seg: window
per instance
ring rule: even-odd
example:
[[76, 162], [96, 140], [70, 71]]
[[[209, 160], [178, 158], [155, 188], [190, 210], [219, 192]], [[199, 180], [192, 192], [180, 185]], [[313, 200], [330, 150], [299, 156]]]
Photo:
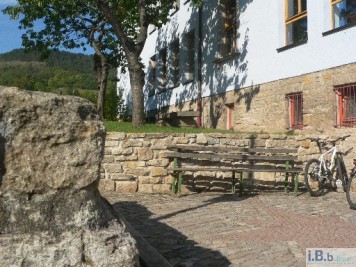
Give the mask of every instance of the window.
[[333, 29], [345, 26], [350, 25], [356, 24], [356, 0], [331, 0], [331, 7], [332, 13], [331, 11], [332, 19], [332, 27]]
[[149, 96], [153, 96], [155, 93], [155, 89], [156, 71], [156, 56], [152, 56], [149, 63], [149, 78], [148, 82], [149, 88]]
[[235, 0], [222, 0], [224, 11], [224, 35], [222, 40], [222, 44], [221, 51], [222, 56], [225, 56], [236, 52], [237, 48], [237, 1]]
[[164, 91], [166, 89], [167, 81], [167, 49], [165, 48], [160, 51], [159, 56], [160, 60], [160, 64], [159, 69], [160, 73], [158, 81], [159, 81], [159, 87], [160, 91]]
[[338, 86], [334, 89], [337, 95], [337, 106], [338, 104], [337, 113], [337, 126], [355, 127], [356, 125], [356, 84], [350, 84], [352, 85], [348, 85]]
[[288, 108], [288, 128], [291, 129], [299, 129], [303, 128], [303, 97], [302, 93], [293, 93], [286, 95], [287, 104]]
[[172, 15], [176, 13], [180, 8], [180, 0], [174, 0], [173, 5], [173, 7], [171, 11], [170, 10], [170, 15]]
[[194, 76], [194, 70], [195, 52], [195, 48], [194, 50], [195, 44], [195, 36], [194, 31], [192, 31], [186, 34], [186, 62], [184, 74], [184, 81], [187, 82], [192, 81]]
[[171, 46], [172, 58], [171, 73], [173, 84], [174, 88], [175, 87], [179, 85], [179, 72], [180, 74], [179, 65], [179, 58], [180, 54], [179, 53], [179, 40], [174, 41]]
[[308, 36], [307, 35], [307, 0], [285, 0], [285, 16], [286, 38], [286, 45], [290, 45], [307, 41]]

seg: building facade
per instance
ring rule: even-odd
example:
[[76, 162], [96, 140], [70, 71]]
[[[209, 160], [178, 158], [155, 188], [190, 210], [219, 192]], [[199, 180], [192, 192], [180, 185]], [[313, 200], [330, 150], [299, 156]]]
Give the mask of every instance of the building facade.
[[142, 60], [146, 67], [145, 100], [145, 110], [148, 117], [180, 125], [189, 124], [202, 127], [264, 132], [282, 132], [289, 130], [308, 132], [334, 131], [356, 126], [356, 0], [320, 0], [316, 1], [298, 0], [229, 0], [205, 1], [202, 7], [197, 7], [190, 1], [176, 1], [176, 7], [170, 14], [169, 23], [158, 29], [151, 26], [145, 48], [142, 53]]

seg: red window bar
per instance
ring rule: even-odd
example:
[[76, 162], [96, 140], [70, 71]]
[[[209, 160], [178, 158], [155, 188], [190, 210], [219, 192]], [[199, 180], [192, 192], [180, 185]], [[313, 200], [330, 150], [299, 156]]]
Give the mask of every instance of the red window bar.
[[289, 126], [288, 124], [289, 129], [299, 129], [303, 128], [303, 95], [300, 91], [300, 93], [294, 93], [286, 95], [286, 98], [288, 102], [288, 117], [289, 115], [288, 122]]
[[337, 113], [337, 126], [340, 127], [344, 126], [345, 127], [355, 127], [356, 125], [356, 84], [352, 84], [348, 85], [336, 86], [334, 89], [337, 95], [337, 106], [338, 104]]

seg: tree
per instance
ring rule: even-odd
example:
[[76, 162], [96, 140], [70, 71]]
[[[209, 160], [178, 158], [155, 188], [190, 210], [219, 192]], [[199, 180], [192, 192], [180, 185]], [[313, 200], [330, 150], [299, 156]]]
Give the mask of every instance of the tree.
[[[48, 56], [49, 49], [64, 47], [69, 49], [73, 48], [84, 47], [89, 44], [94, 48], [95, 54], [95, 69], [97, 73], [97, 79], [98, 95], [97, 108], [100, 119], [103, 119], [104, 103], [108, 76], [110, 67], [117, 67], [122, 60], [123, 54], [117, 44], [117, 38], [113, 33], [112, 28], [107, 22], [100, 12], [91, 1], [71, 1], [67, 0], [33, 1], [19, 0], [16, 6], [7, 7], [4, 12], [15, 18], [23, 15], [19, 26], [27, 31], [22, 37], [24, 47], [29, 50], [35, 49], [41, 51], [43, 59]], [[44, 28], [39, 30], [33, 26], [37, 20], [43, 20], [45, 24]]]
[[[160, 26], [167, 21], [169, 12], [173, 7], [175, 1], [169, 0], [53, 0], [19, 0], [17, 7], [8, 7], [4, 12], [13, 16], [25, 15], [20, 24], [28, 31], [23, 38], [24, 47], [36, 47], [40, 49], [51, 47], [57, 47], [61, 45], [69, 48], [73, 47], [84, 46], [84, 43], [79, 42], [80, 38], [86, 39], [94, 48], [99, 60], [98, 68], [102, 73], [102, 80], [106, 76], [107, 55], [123, 66], [127, 65], [129, 73], [133, 104], [132, 113], [132, 122], [135, 127], [144, 124], [144, 97], [143, 93], [144, 79], [143, 65], [140, 60], [140, 55], [146, 42], [149, 24]], [[34, 22], [38, 19], [43, 19], [46, 25], [44, 30], [36, 32], [34, 28]], [[196, 4], [201, 4], [203, 0], [194, 0]], [[99, 47], [100, 52], [96, 51], [95, 46]], [[118, 44], [115, 49], [113, 44]]]

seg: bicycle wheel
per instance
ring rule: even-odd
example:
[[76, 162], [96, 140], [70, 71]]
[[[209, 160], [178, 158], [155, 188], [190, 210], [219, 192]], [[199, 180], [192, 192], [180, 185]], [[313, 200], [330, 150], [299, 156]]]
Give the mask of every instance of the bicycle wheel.
[[349, 181], [347, 187], [346, 193], [346, 197], [351, 209], [352, 209], [356, 210], [356, 181], [355, 174], [353, 174], [349, 179]]
[[341, 176], [338, 169], [336, 172], [336, 179], [340, 179], [342, 183], [342, 186], [345, 193], [347, 190], [348, 179], [346, 167], [342, 159], [341, 162], [340, 160], [337, 166], [340, 168], [341, 174]]
[[327, 186], [326, 188], [327, 176], [325, 175], [319, 176], [320, 165], [320, 161], [316, 159], [312, 159], [307, 162], [305, 169], [304, 176], [305, 185], [310, 195], [314, 197], [319, 196], [326, 192]]

